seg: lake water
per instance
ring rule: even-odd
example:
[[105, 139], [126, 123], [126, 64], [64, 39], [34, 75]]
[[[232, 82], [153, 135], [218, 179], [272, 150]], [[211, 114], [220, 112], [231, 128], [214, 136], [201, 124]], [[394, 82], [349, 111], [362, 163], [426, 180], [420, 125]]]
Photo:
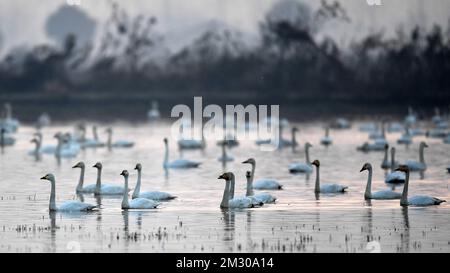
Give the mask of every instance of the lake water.
[[[439, 206], [402, 209], [398, 200], [365, 202], [363, 196], [368, 173], [359, 173], [364, 162], [371, 162], [374, 167], [373, 190], [385, 189], [384, 172], [379, 166], [383, 157], [383, 152], [360, 153], [355, 148], [367, 140], [367, 134], [358, 132], [356, 123], [351, 130], [331, 130], [334, 144], [326, 149], [318, 142], [323, 134], [323, 124], [296, 124], [301, 130], [297, 138], [302, 147], [306, 140], [312, 143], [311, 159], [321, 159], [321, 178], [323, 182], [338, 182], [349, 186], [349, 193], [333, 196], [322, 195], [317, 201], [313, 192], [315, 173], [310, 176], [289, 174], [287, 167], [292, 162], [304, 162], [304, 154], [301, 146], [295, 154], [290, 148], [272, 152], [260, 151], [253, 141], [242, 141], [239, 147], [232, 149], [230, 153], [236, 159], [224, 167], [218, 160], [221, 149], [211, 140], [204, 151], [185, 151], [182, 157], [203, 162], [200, 168], [187, 170], [171, 170], [165, 174], [162, 164], [164, 151], [162, 139], [170, 134], [169, 124], [113, 124], [116, 139], [128, 139], [137, 142], [134, 148], [109, 151], [105, 149], [85, 149], [74, 159], [63, 160], [59, 165], [53, 155], [45, 155], [39, 162], [27, 154], [33, 147], [30, 141], [35, 128], [22, 126], [16, 135], [16, 146], [6, 148], [0, 158], [0, 252], [203, 252], [368, 252], [374, 249], [383, 252], [450, 252], [450, 206], [447, 202]], [[123, 179], [119, 174], [124, 168], [130, 171], [130, 187], [134, 187], [136, 176], [134, 165], [139, 162], [143, 165], [143, 183], [141, 190], [155, 190], [166, 191], [179, 197], [175, 201], [161, 203], [159, 210], [121, 211], [121, 198], [95, 198], [91, 195], [84, 195], [85, 202], [101, 204], [101, 209], [91, 213], [48, 213], [50, 183], [38, 179], [47, 173], [54, 173], [56, 177], [57, 202], [76, 199], [75, 190], [80, 170], [70, 168], [79, 161], [86, 162], [86, 184], [95, 183], [96, 169], [90, 167], [98, 161], [103, 163], [103, 181], [112, 184], [123, 185]], [[284, 190], [271, 192], [278, 197], [277, 204], [267, 204], [260, 208], [223, 212], [219, 207], [225, 182], [216, 178], [225, 170], [234, 172], [237, 178], [237, 195], [245, 195], [245, 173], [250, 167], [240, 162], [253, 156], [257, 163], [255, 178], [274, 178], [284, 185]], [[425, 153], [428, 168], [422, 180], [418, 174], [412, 174], [409, 194], [426, 194], [450, 200], [449, 177], [446, 168], [450, 163], [450, 145], [442, 144], [442, 140], [416, 137], [411, 147], [397, 145], [397, 160], [418, 159], [418, 143], [424, 139], [430, 146]], [[58, 131], [73, 131], [73, 124], [44, 128], [44, 144], [54, 144], [53, 134]], [[171, 160], [179, 157], [175, 141], [171, 140]], [[388, 134], [388, 141], [393, 144], [401, 134]], [[99, 124], [101, 137], [105, 136], [103, 126]]]

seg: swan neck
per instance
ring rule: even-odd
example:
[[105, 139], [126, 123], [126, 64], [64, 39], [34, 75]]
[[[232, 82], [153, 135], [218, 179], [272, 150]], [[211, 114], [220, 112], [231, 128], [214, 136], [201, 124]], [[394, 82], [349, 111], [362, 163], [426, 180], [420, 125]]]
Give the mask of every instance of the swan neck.
[[230, 181], [228, 180], [226, 180], [225, 187], [222, 200], [220, 206], [222, 208], [228, 208], [229, 206], [229, 193]]
[[309, 148], [308, 146], [305, 150], [305, 155], [306, 163], [307, 165], [311, 165], [309, 154]]
[[141, 179], [141, 170], [137, 170], [138, 174], [137, 177], [137, 181], [136, 186], [133, 192], [132, 197], [133, 198], [138, 198], [140, 193]]
[[80, 169], [80, 173], [79, 182], [77, 186], [76, 191], [81, 191], [83, 187], [84, 179], [85, 171], [85, 167], [81, 167]]
[[409, 172], [406, 172], [405, 175], [405, 181], [402, 194], [401, 200], [400, 204], [403, 206], [407, 206], [408, 204], [408, 196], [409, 178]]
[[99, 138], [98, 137], [97, 129], [94, 127], [93, 130], [93, 135], [95, 140], [98, 141]]
[[102, 168], [98, 168], [97, 171], [97, 178], [96, 183], [95, 194], [100, 194], [101, 190], [101, 176]]
[[364, 194], [365, 198], [366, 199], [370, 199], [371, 197], [371, 190], [372, 178], [373, 172], [371, 168], [369, 169], [368, 170], [368, 178], [366, 186], [365, 195]]
[[49, 210], [51, 211], [55, 211], [57, 210], [56, 203], [56, 188], [55, 184], [56, 184], [54, 179], [52, 179], [50, 180], [51, 186], [51, 190], [49, 206]]
[[107, 145], [110, 150], [112, 146], [112, 131], [108, 131], [108, 136]]
[[129, 208], [128, 191], [128, 177], [126, 176], [124, 176], [124, 189], [123, 196], [122, 205], [121, 205], [123, 209], [125, 209]]
[[395, 150], [392, 150], [391, 153], [391, 171], [393, 172], [395, 168]]
[[419, 159], [421, 163], [425, 164], [424, 153], [424, 146], [421, 146], [419, 152]]
[[383, 162], [387, 162], [388, 158], [388, 149], [385, 149]]
[[320, 167], [318, 166], [316, 166], [316, 175], [315, 188], [315, 192], [318, 193], [320, 192]]
[[257, 163], [253, 163], [252, 165], [251, 176], [251, 183], [253, 183], [254, 179], [256, 164]]
[[229, 199], [233, 199], [234, 198], [235, 186], [235, 179], [236, 178], [232, 177], [230, 182], [230, 186], [229, 193], [230, 191], [229, 198]]
[[169, 158], [169, 152], [168, 143], [165, 143], [165, 149], [164, 160], [163, 165], [166, 166], [167, 166]]

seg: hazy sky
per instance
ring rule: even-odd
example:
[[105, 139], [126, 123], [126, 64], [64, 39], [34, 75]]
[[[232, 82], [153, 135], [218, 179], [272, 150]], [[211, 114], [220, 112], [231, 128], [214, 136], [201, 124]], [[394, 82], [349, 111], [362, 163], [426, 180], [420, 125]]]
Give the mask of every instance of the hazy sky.
[[[199, 35], [195, 31], [199, 25], [210, 20], [218, 20], [251, 34], [256, 34], [258, 29], [258, 23], [273, 4], [282, 0], [115, 0], [131, 14], [140, 13], [157, 16], [159, 20], [159, 28], [162, 33], [168, 32], [174, 47], [178, 46], [179, 41], [174, 38], [178, 35], [191, 36]], [[408, 28], [413, 24], [424, 23], [428, 26], [434, 23], [447, 24], [450, 13], [450, 0], [382, 0], [382, 6], [376, 7], [370, 7], [365, 0], [340, 0], [340, 2], [347, 10], [352, 22], [348, 24], [328, 25], [325, 31], [328, 35], [332, 35], [341, 43], [345, 43], [362, 34], [379, 29], [385, 29], [387, 33], [392, 32], [397, 25], [401, 24]], [[20, 45], [29, 45], [49, 41], [44, 29], [47, 16], [56, 10], [62, 5], [66, 5], [66, 0], [0, 0], [0, 35], [3, 39], [1, 51], [5, 52], [9, 48]], [[81, 0], [81, 8], [92, 18], [101, 24], [108, 17], [110, 10], [107, 0]], [[298, 0], [309, 4], [315, 8], [321, 0]]]

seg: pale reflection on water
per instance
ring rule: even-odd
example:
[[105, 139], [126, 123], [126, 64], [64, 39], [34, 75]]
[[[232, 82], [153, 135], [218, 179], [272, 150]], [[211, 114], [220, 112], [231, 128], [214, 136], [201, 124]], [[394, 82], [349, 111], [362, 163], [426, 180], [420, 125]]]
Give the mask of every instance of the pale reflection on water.
[[[289, 149], [272, 152], [261, 152], [252, 141], [245, 141], [229, 152], [236, 160], [224, 166], [216, 160], [222, 150], [210, 139], [205, 151], [185, 151], [182, 157], [204, 162], [200, 169], [163, 171], [163, 138], [169, 135], [169, 124], [114, 124], [114, 138], [135, 140], [135, 148], [109, 151], [105, 149], [86, 149], [74, 159], [63, 159], [59, 164], [53, 156], [45, 155], [37, 160], [26, 153], [34, 146], [29, 142], [35, 129], [21, 126], [15, 147], [8, 147], [0, 157], [0, 252], [71, 252], [73, 243], [78, 243], [81, 252], [181, 252], [185, 251], [204, 252], [367, 252], [367, 242], [378, 241], [382, 252], [450, 252], [450, 207], [446, 202], [442, 206], [423, 208], [401, 208], [398, 201], [364, 201], [363, 196], [367, 174], [358, 172], [365, 161], [374, 165], [373, 190], [388, 188], [383, 182], [385, 173], [379, 166], [384, 154], [377, 152], [365, 154], [356, 151], [356, 147], [367, 140], [367, 135], [356, 130], [332, 131], [333, 145], [327, 148], [319, 144], [323, 131], [323, 124], [296, 124], [301, 130], [297, 137], [302, 146], [307, 140], [315, 146], [310, 150], [311, 159], [321, 159], [321, 177], [324, 182], [338, 182], [350, 186], [349, 192], [341, 195], [320, 195], [317, 199], [313, 191], [315, 175], [292, 175], [286, 170], [289, 163], [305, 160], [301, 146], [295, 154]], [[86, 184], [95, 183], [96, 171], [92, 166], [98, 161], [103, 163], [103, 182], [122, 185], [123, 181], [119, 174], [124, 169], [131, 171], [130, 186], [134, 186], [136, 175], [134, 165], [139, 161], [143, 166], [143, 190], [158, 190], [170, 192], [180, 198], [170, 202], [164, 202], [158, 210], [146, 211], [124, 211], [120, 210], [121, 198], [95, 198], [91, 195], [77, 196], [74, 191], [79, 175], [79, 170], [70, 168], [78, 161], [86, 161]], [[223, 211], [218, 208], [225, 183], [216, 177], [226, 169], [236, 173], [238, 195], [245, 195], [245, 173], [249, 166], [239, 163], [252, 156], [257, 160], [256, 178], [275, 178], [284, 185], [285, 190], [272, 192], [278, 199], [277, 204], [247, 210]], [[397, 145], [397, 160], [418, 159], [418, 143], [425, 139], [429, 145], [425, 155], [429, 167], [421, 180], [420, 174], [412, 174], [410, 194], [427, 194], [450, 200], [448, 183], [449, 177], [445, 170], [450, 160], [450, 148], [440, 140], [417, 137], [409, 147]], [[48, 203], [50, 184], [38, 178], [49, 172], [55, 173], [57, 181], [57, 202], [76, 199], [100, 205], [101, 210], [89, 213], [48, 213]], [[72, 125], [64, 125], [44, 129], [44, 145], [54, 144], [53, 134], [59, 130], [72, 131]], [[175, 141], [170, 140], [171, 159], [179, 157]], [[399, 138], [400, 134], [388, 134], [388, 141], [393, 144]], [[400, 185], [395, 191], [403, 190]]]

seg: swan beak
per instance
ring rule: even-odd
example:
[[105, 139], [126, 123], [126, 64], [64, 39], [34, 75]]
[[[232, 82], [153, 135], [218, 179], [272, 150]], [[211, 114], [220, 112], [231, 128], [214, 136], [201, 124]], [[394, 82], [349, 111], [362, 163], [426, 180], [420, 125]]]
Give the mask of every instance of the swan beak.
[[362, 172], [367, 169], [364, 167], [359, 171]]
[[242, 162], [242, 164], [249, 163], [249, 162], [250, 161], [246, 160]]
[[224, 176], [225, 175], [221, 175], [217, 178], [220, 179], [225, 179]]
[[75, 165], [71, 168], [77, 168], [78, 166], [79, 165]]
[[39, 179], [43, 180], [47, 180], [47, 176], [44, 176]]

